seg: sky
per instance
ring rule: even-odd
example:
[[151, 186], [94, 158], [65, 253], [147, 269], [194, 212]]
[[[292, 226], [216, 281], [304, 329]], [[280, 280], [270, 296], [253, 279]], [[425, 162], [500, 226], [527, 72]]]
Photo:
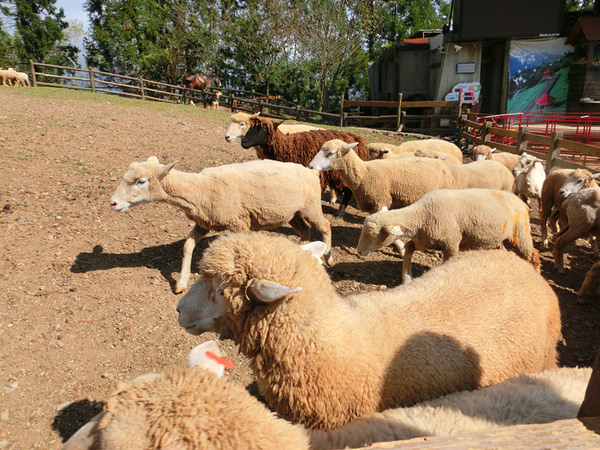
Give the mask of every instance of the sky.
[[84, 1], [78, 0], [57, 0], [55, 5], [57, 9], [64, 8], [65, 16], [67, 21], [76, 19], [80, 21], [84, 24], [84, 28], [87, 29], [89, 28], [88, 17], [87, 12], [84, 11], [83, 6]]

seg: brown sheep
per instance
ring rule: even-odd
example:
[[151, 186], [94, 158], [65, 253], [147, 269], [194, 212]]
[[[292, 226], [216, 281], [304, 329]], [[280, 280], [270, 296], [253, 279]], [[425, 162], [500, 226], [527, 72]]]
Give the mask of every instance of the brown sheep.
[[[332, 130], [315, 130], [287, 135], [278, 130], [278, 124], [266, 118], [251, 116], [250, 121], [250, 127], [242, 139], [241, 144], [243, 148], [260, 147], [265, 159], [272, 159], [285, 162], [292, 162], [307, 166], [313, 158], [319, 151], [324, 143], [333, 139], [339, 139], [348, 143], [358, 142], [355, 151], [361, 159], [366, 161], [370, 160], [369, 150], [363, 137], [358, 134]], [[336, 217], [341, 218], [350, 200], [352, 194], [349, 188], [344, 184], [340, 175], [334, 172], [321, 174], [321, 188], [323, 192], [328, 185], [334, 197], [336, 192], [343, 192], [343, 196], [338, 213]]]

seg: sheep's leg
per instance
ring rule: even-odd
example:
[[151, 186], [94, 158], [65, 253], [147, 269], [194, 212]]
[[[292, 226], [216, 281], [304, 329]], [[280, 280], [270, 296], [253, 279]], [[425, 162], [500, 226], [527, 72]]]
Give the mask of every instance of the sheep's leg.
[[340, 205], [340, 207], [336, 216], [338, 219], [342, 218], [349, 203], [352, 197], [352, 191], [347, 187], [345, 187], [342, 192], [343, 192], [343, 196]]
[[318, 205], [318, 211], [316, 214], [317, 219], [313, 219], [309, 217], [305, 219], [309, 224], [312, 228], [314, 228], [321, 233], [323, 242], [327, 245], [328, 250], [324, 257], [325, 264], [329, 266], [333, 266], [333, 261], [331, 247], [331, 227], [329, 223], [323, 216], [321, 211], [321, 207], [322, 206]]
[[310, 227], [306, 220], [297, 212], [294, 216], [289, 222], [289, 225], [296, 230], [299, 234], [301, 239], [301, 243], [307, 243], [310, 239]]
[[597, 239], [596, 235], [590, 235], [589, 238], [589, 242], [592, 249], [593, 255], [596, 259], [597, 258], [600, 256], [600, 254], [597, 243]]
[[552, 205], [548, 207], [547, 203], [542, 202], [542, 205], [540, 209], [540, 218], [541, 236], [542, 244], [544, 248], [548, 248], [548, 242], [549, 244], [548, 236], [547, 223], [550, 216], [551, 215]]
[[575, 231], [570, 227], [568, 226], [559, 232], [555, 241], [554, 246], [553, 252], [555, 260], [555, 266], [558, 273], [563, 273], [566, 271], [564, 270], [563, 251], [564, 247], [570, 243], [576, 240], [581, 234], [580, 230]]
[[410, 282], [413, 278], [412, 271], [412, 258], [413, 254], [416, 249], [415, 245], [412, 241], [408, 241], [404, 246], [405, 252], [402, 263], [402, 284], [406, 284]]
[[399, 239], [395, 240], [393, 243], [394, 247], [395, 246], [401, 257], [404, 257], [405, 253], [405, 246], [403, 241]]
[[191, 264], [193, 251], [198, 241], [208, 234], [209, 230], [203, 229], [196, 224], [189, 234], [184, 244], [182, 264], [180, 276], [175, 286], [174, 293], [180, 293], [187, 289], [189, 279], [191, 271]]

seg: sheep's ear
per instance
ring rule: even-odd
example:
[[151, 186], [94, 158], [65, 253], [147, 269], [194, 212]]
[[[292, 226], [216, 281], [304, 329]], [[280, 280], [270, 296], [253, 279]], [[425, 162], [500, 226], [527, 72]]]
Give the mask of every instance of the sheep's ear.
[[390, 235], [397, 236], [401, 236], [404, 234], [403, 233], [400, 227], [396, 225], [386, 225], [384, 228], [384, 230]]
[[219, 377], [222, 377], [225, 372], [225, 368], [232, 368], [233, 366], [231, 362], [221, 357], [221, 353], [217, 343], [211, 340], [197, 346], [189, 354], [187, 363], [188, 367], [193, 367], [197, 366], [210, 371]]
[[260, 115], [260, 111], [257, 112], [253, 114], [252, 113], [252, 117], [255, 117]]
[[492, 148], [491, 150], [490, 148], [490, 153], [493, 153], [497, 151], [497, 148]]
[[388, 211], [388, 207], [386, 206], [382, 206], [379, 212], [386, 211]]
[[381, 151], [380, 149], [380, 154], [383, 154], [381, 155], [385, 154], [390, 153], [390, 149], [382, 149]]
[[348, 151], [358, 145], [358, 142], [354, 142], [346, 145], [341, 149], [341, 156], [343, 156], [348, 153]]
[[302, 250], [308, 251], [310, 253], [320, 259], [320, 258], [324, 256], [327, 251], [327, 246], [324, 242], [320, 241], [314, 241], [300, 246]]
[[595, 173], [597, 174], [594, 174], [590, 177], [595, 180], [599, 178], [600, 178], [600, 173]]
[[162, 180], [174, 166], [177, 162], [178, 161], [176, 161], [172, 163], [163, 167], [157, 174], [157, 178], [160, 180]]
[[148, 158], [147, 162], [150, 162], [159, 163], [159, 161], [158, 157], [154, 156], [152, 156]]
[[252, 279], [249, 283], [247, 289], [252, 296], [261, 302], [268, 303], [278, 300], [290, 294], [301, 291], [302, 287], [289, 287], [272, 281]]

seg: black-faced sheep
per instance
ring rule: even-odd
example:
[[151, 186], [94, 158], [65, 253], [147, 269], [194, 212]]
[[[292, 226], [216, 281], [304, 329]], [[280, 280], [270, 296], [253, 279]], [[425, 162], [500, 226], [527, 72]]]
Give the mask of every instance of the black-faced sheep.
[[455, 189], [461, 189], [474, 188], [495, 189], [507, 191], [511, 192], [513, 188], [514, 178], [511, 172], [502, 164], [496, 161], [485, 160], [481, 161], [477, 161], [466, 164], [460, 164], [448, 166], [455, 180]]
[[598, 187], [596, 181], [600, 174], [593, 174], [587, 170], [583, 169], [554, 169], [546, 177], [542, 186], [541, 201], [540, 223], [542, 244], [544, 247], [548, 247], [548, 237], [547, 226], [549, 219], [552, 230], [556, 231], [556, 222], [558, 218], [558, 214], [552, 214], [553, 208], [560, 210], [563, 202], [566, 197], [572, 193], [584, 188]]
[[[167, 202], [183, 210], [187, 217], [196, 223], [184, 244], [181, 274], [174, 291], [178, 293], [186, 289], [190, 275], [193, 250], [198, 242], [211, 231], [246, 231], [252, 229], [272, 229], [288, 224], [298, 231], [302, 241], [309, 241], [311, 227], [320, 231], [327, 246], [331, 249], [331, 228], [322, 211], [319, 179], [314, 172], [300, 165], [275, 161], [253, 161], [205, 169], [199, 173], [188, 173], [172, 170], [175, 163], [164, 166], [154, 157], [145, 162], [130, 164], [123, 180], [111, 198], [111, 206], [115, 211], [125, 212], [131, 207], [154, 201]], [[330, 265], [332, 260], [330, 249], [324, 260]]]
[[567, 224], [557, 233], [554, 244], [553, 253], [555, 260], [555, 267], [559, 273], [564, 273], [563, 260], [563, 250], [566, 245], [574, 241], [581, 236], [587, 233], [592, 237], [598, 238], [600, 234], [600, 188], [587, 188], [570, 194], [563, 202], [561, 208], [561, 214], [566, 217]]
[[507, 167], [508, 169], [512, 171], [514, 167], [515, 167], [519, 160], [519, 155], [511, 153], [505, 152], [499, 152], [496, 148], [492, 148], [486, 145], [479, 145], [474, 147], [472, 153], [472, 157], [474, 161], [489, 160], [493, 160], [501, 163]]
[[454, 188], [454, 181], [449, 167], [440, 160], [429, 158], [408, 158], [365, 161], [358, 157], [354, 150], [355, 144], [350, 144], [337, 139], [325, 143], [309, 164], [310, 168], [320, 171], [331, 171], [338, 172], [342, 180], [352, 191], [355, 196], [359, 210], [372, 213], [378, 211], [383, 207], [392, 208], [402, 208], [415, 202], [425, 194], [436, 189]]
[[179, 324], [193, 335], [211, 331], [238, 344], [241, 352], [249, 358], [261, 392], [270, 406], [283, 418], [312, 428], [331, 429], [370, 413], [400, 406], [407, 406], [457, 391], [475, 389], [499, 383], [522, 373], [532, 373], [556, 367], [556, 346], [561, 330], [560, 312], [557, 298], [551, 287], [532, 266], [511, 252], [496, 250], [464, 252], [405, 286], [343, 298], [337, 295], [325, 270], [312, 256], [284, 237], [258, 232], [228, 234], [213, 241], [200, 260], [200, 277], [178, 303]]
[[[353, 142], [358, 143], [356, 151], [360, 158], [364, 160], [370, 160], [369, 152], [363, 137], [358, 134], [332, 130], [314, 130], [290, 135], [286, 135], [278, 130], [278, 125], [268, 119], [257, 117], [250, 117], [250, 127], [242, 139], [243, 148], [260, 147], [264, 158], [288, 162], [294, 162], [307, 167], [314, 156], [326, 141], [333, 139], [338, 139], [349, 143]], [[336, 217], [341, 218], [351, 198], [351, 190], [344, 185], [339, 174], [338, 173], [321, 174], [321, 187], [323, 192], [328, 185], [332, 192], [332, 202], [339, 192], [343, 192], [343, 197]]]
[[103, 411], [82, 428], [65, 443], [63, 450], [123, 449], [132, 450], [171, 449], [308, 449], [308, 438], [306, 430], [277, 417], [241, 386], [220, 378], [225, 361], [220, 356], [218, 347], [213, 340], [194, 348], [188, 361], [189, 368], [163, 374], [146, 374], [126, 383], [119, 382], [108, 398]]
[[[231, 122], [225, 134], [226, 141], [230, 143], [234, 142], [238, 139], [241, 139], [245, 134], [249, 127], [249, 123], [250, 119], [253, 115], [248, 113], [240, 112], [231, 115]], [[322, 129], [314, 126], [303, 124], [292, 124], [280, 123], [278, 129], [285, 134], [292, 134], [301, 132]], [[258, 115], [258, 113], [254, 114], [254, 115]]]
[[462, 250], [499, 248], [505, 242], [513, 246], [516, 253], [524, 259], [530, 262], [539, 270], [540, 264], [539, 254], [533, 245], [527, 205], [511, 193], [490, 189], [440, 190], [428, 193], [415, 203], [407, 207], [391, 211], [381, 211], [365, 218], [357, 250], [360, 256], [366, 256], [398, 239], [406, 240], [402, 266], [402, 283], [407, 283], [412, 279], [411, 260], [415, 250], [437, 249], [442, 251], [444, 262]]

